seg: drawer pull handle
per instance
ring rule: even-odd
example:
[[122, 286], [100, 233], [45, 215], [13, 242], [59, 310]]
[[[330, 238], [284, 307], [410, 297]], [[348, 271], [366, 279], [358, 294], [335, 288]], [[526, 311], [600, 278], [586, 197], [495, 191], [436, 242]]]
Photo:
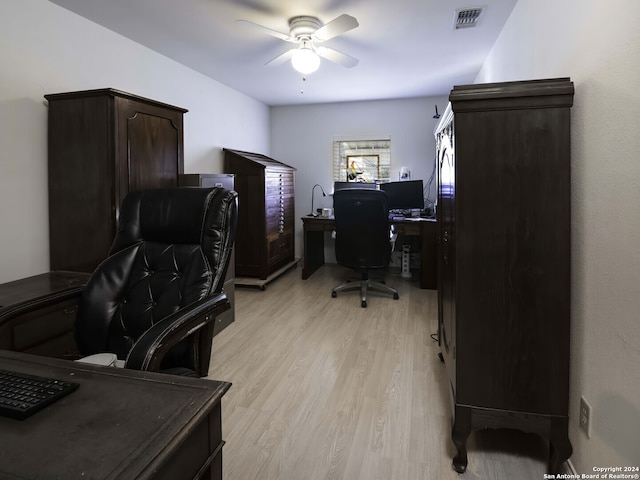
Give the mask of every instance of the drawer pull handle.
[[77, 310], [77, 306], [72, 306], [74, 307], [71, 307], [63, 309], [63, 314], [65, 314], [66, 315], [75, 313]]

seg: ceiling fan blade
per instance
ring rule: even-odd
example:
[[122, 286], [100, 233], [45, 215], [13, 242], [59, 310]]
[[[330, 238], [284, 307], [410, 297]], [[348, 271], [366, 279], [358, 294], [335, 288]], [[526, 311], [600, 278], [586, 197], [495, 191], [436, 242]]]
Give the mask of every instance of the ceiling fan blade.
[[353, 17], [347, 14], [343, 14], [316, 30], [314, 35], [318, 41], [325, 41], [359, 26], [358, 21]]
[[339, 64], [347, 68], [351, 68], [355, 66], [359, 63], [359, 60], [346, 54], [330, 48], [321, 46], [316, 49], [316, 53], [320, 56], [326, 59]]
[[265, 65], [272, 66], [277, 66], [281, 65], [287, 61], [291, 59], [296, 50], [295, 48], [287, 51], [280, 55], [265, 63]]
[[289, 35], [280, 32], [247, 20], [236, 20], [236, 22], [250, 27], [258, 30], [262, 32], [288, 42], [295, 42], [296, 40]]

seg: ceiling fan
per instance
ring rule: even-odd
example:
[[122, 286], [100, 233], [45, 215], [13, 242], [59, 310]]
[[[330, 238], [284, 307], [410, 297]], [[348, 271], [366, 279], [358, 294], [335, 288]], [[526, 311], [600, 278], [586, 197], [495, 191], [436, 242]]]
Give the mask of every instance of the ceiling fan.
[[312, 73], [318, 69], [321, 57], [349, 68], [353, 67], [359, 63], [358, 59], [333, 49], [320, 45], [324, 42], [359, 26], [357, 20], [352, 16], [344, 14], [323, 25], [318, 18], [311, 16], [297, 16], [289, 19], [289, 35], [246, 20], [237, 20], [237, 22], [256, 28], [265, 33], [285, 41], [297, 44], [298, 48], [293, 48], [266, 63], [266, 65], [279, 65], [289, 60], [297, 71], [305, 75]]

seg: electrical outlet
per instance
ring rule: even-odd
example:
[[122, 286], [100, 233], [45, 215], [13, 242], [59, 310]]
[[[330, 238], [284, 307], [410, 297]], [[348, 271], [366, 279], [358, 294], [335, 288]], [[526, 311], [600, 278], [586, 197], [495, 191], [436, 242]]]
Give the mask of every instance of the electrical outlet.
[[579, 420], [579, 424], [582, 429], [586, 434], [589, 439], [591, 435], [591, 407], [584, 397], [581, 397], [580, 403]]

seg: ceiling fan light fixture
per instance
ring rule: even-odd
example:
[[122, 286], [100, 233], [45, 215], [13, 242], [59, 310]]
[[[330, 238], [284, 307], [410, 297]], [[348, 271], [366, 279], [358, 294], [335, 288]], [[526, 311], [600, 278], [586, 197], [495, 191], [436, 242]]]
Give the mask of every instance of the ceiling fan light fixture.
[[320, 58], [312, 49], [305, 45], [303, 45], [298, 49], [296, 50], [291, 59], [292, 66], [295, 70], [304, 75], [310, 74], [316, 71], [320, 65]]

